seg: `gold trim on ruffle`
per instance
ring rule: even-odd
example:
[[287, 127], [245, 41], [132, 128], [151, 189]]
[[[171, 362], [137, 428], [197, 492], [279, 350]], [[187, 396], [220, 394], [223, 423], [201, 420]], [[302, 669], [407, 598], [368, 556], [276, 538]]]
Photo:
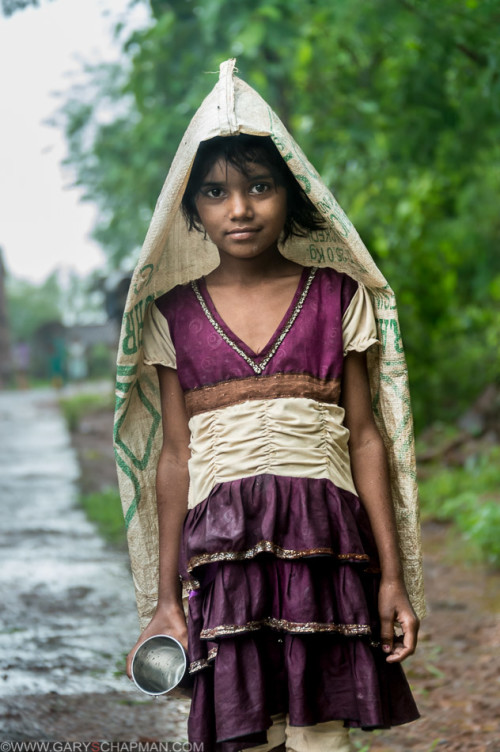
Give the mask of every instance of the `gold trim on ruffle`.
[[333, 633], [341, 634], [345, 636], [354, 636], [371, 634], [371, 629], [369, 625], [363, 624], [337, 624], [313, 622], [292, 622], [287, 620], [271, 617], [267, 617], [257, 621], [251, 621], [241, 625], [220, 625], [211, 629], [203, 629], [200, 633], [200, 638], [210, 640], [219, 637], [236, 635], [248, 632], [257, 631], [264, 627], [296, 634]]
[[216, 646], [209, 650], [208, 654], [206, 659], [200, 659], [191, 663], [190, 663], [188, 671], [191, 674], [195, 673], [203, 669], [208, 667], [215, 659], [218, 651], [218, 647]]
[[328, 555], [342, 561], [349, 560], [369, 562], [369, 556], [366, 554], [352, 553], [341, 554], [337, 553], [330, 547], [321, 547], [301, 550], [285, 549], [271, 541], [263, 540], [251, 548], [244, 551], [237, 551], [206, 553], [195, 556], [190, 559], [187, 566], [188, 571], [192, 571], [197, 567], [205, 564], [223, 561], [238, 561], [251, 559], [260, 553], [272, 553], [279, 558], [288, 559], [297, 559], [309, 556], [322, 555]]

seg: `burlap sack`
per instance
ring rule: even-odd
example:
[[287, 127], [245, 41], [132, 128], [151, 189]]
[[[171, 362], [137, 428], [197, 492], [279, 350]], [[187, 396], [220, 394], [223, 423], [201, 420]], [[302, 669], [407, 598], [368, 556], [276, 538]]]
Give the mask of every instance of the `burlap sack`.
[[394, 503], [407, 588], [417, 614], [423, 616], [425, 609], [424, 601], [412, 418], [405, 361], [393, 292], [372, 259], [353, 226], [275, 113], [255, 91], [234, 75], [234, 59], [221, 64], [219, 81], [195, 114], [181, 142], [160, 195], [131, 284], [123, 320], [117, 365], [115, 443], [120, 489], [127, 528], [130, 556], [141, 626], [145, 626], [153, 613], [157, 599], [158, 539], [155, 491], [155, 473], [161, 441], [161, 424], [159, 394], [155, 369], [142, 363], [142, 327], [145, 309], [150, 302], [179, 283], [185, 283], [211, 271], [218, 263], [218, 253], [211, 241], [196, 231], [189, 233], [179, 207], [199, 142], [210, 138], [244, 133], [271, 137], [288, 166], [327, 222], [327, 230], [312, 233], [308, 238], [291, 238], [282, 249], [283, 255], [303, 265], [331, 266], [365, 284], [373, 298], [382, 346], [369, 353], [370, 377], [375, 415], [388, 452]]

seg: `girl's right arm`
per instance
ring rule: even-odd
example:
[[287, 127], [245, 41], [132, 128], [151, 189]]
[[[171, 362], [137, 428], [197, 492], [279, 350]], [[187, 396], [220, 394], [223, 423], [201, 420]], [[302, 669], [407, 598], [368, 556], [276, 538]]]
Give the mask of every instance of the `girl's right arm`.
[[156, 634], [168, 634], [176, 638], [187, 650], [187, 628], [182, 603], [181, 590], [178, 572], [178, 560], [182, 528], [187, 509], [188, 485], [188, 467], [190, 434], [183, 393], [175, 370], [162, 366], [157, 366], [160, 388], [163, 431], [163, 443], [158, 463], [156, 484], [159, 530], [159, 579], [158, 602], [154, 616], [129, 654], [127, 660], [127, 675], [131, 677], [131, 663], [135, 651], [144, 640]]

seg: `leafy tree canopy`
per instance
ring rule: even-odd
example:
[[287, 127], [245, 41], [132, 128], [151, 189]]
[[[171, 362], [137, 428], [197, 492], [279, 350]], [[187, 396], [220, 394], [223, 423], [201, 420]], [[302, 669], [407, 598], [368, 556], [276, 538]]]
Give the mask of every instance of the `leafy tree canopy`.
[[110, 266], [130, 266], [142, 240], [165, 174], [189, 119], [215, 82], [220, 61], [236, 55], [241, 75], [267, 99], [286, 123], [349, 214], [397, 294], [410, 369], [418, 425], [458, 413], [484, 384], [497, 378], [500, 322], [500, 257], [497, 250], [500, 228], [497, 200], [500, 184], [498, 126], [500, 94], [498, 26], [500, 11], [497, 0], [355, 0], [242, 0], [236, 3], [225, 0], [150, 0], [151, 24], [131, 35], [124, 44], [122, 65], [90, 70], [89, 85], [66, 103], [64, 114], [70, 161], [88, 198], [100, 204], [101, 218], [94, 234], [107, 251]]
[[1, 0], [1, 4], [0, 6], [3, 13], [7, 17], [12, 15], [16, 12], [24, 9], [28, 7], [38, 7], [40, 4], [40, 0]]

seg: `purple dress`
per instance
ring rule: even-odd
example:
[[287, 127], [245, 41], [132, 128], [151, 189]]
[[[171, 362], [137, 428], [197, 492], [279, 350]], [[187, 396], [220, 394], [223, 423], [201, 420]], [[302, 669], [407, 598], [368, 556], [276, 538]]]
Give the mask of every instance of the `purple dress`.
[[[179, 569], [189, 596], [189, 650], [194, 687], [189, 726], [189, 741], [205, 744], [205, 751], [235, 752], [265, 742], [271, 715], [286, 712], [292, 725], [307, 725], [338, 719], [350, 727], [384, 728], [416, 719], [419, 715], [400, 664], [388, 664], [380, 648], [377, 596], [380, 575], [376, 549], [368, 518], [352, 482], [341, 398], [341, 382], [345, 352], [362, 351], [377, 341], [371, 304], [364, 288], [347, 276], [330, 269], [304, 268], [294, 299], [273, 337], [258, 355], [233, 334], [217, 314], [203, 280], [175, 288], [157, 300], [152, 320], [145, 324], [145, 362], [176, 366], [190, 420], [191, 444], [189, 510], [185, 521]], [[166, 356], [155, 355], [163, 343]], [[155, 345], [147, 328], [155, 330]]]

